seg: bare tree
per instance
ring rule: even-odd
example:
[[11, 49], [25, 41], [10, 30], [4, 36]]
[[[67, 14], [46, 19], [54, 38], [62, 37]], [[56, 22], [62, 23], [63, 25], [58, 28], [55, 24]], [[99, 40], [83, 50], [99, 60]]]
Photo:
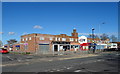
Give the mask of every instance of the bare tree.
[[97, 35], [90, 34], [89, 33], [88, 38], [92, 38], [94, 35], [94, 38], [99, 38], [99, 36]]
[[111, 35], [110, 38], [112, 42], [117, 42], [117, 37], [114, 36], [116, 35]]
[[1, 40], [0, 41], [0, 46], [1, 48], [3, 44]]
[[11, 39], [7, 41], [9, 46], [12, 47], [13, 44], [18, 42], [17, 41], [16, 39]]
[[101, 40], [105, 40], [109, 39], [109, 36], [108, 35], [104, 33], [104, 35], [103, 33], [100, 37]]

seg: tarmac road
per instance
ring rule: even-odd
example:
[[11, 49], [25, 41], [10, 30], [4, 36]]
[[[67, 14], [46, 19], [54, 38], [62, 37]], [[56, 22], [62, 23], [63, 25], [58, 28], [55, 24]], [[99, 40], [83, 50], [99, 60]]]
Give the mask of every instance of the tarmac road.
[[3, 66], [2, 69], [3, 67], [2, 71], [5, 72], [116, 72], [120, 71], [118, 67], [119, 67], [118, 61], [119, 63], [120, 59], [119, 61], [120, 57], [120, 56], [117, 52], [113, 52], [111, 53], [104, 53], [98, 56], [89, 57], [81, 58], [71, 58], [71, 57], [64, 59], [58, 59], [56, 60], [54, 59], [46, 61], [40, 61], [40, 60], [38, 61], [34, 60], [34, 62], [32, 62], [28, 63], [27, 61], [22, 64], [17, 65], [13, 65]]

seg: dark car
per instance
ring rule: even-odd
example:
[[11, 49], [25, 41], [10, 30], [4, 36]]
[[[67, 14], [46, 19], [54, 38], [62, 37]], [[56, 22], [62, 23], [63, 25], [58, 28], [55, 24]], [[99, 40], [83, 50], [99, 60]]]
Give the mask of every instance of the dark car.
[[5, 53], [9, 53], [9, 51], [8, 50], [4, 48], [0, 48], [0, 53], [5, 54]]

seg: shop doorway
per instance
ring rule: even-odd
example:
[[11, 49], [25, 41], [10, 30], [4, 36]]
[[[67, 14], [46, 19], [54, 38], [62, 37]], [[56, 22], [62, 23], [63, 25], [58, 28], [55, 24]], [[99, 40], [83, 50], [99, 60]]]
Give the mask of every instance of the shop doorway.
[[58, 45], [54, 45], [54, 51], [58, 51]]

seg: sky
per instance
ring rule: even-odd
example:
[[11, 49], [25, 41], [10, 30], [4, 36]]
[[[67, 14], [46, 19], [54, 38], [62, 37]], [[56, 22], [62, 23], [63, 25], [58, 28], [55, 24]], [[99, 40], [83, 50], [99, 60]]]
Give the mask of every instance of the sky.
[[[47, 34], [57, 35], [60, 34], [66, 34], [70, 36], [73, 29], [76, 28], [78, 33], [80, 33], [80, 35], [79, 36], [83, 34], [91, 34], [92, 28], [95, 28], [95, 34], [108, 33], [106, 34], [111, 35], [113, 34], [117, 36], [118, 30], [118, 3], [116, 2], [3, 2], [2, 5], [2, 32], [0, 32], [0, 35], [2, 35], [2, 40], [5, 45], [9, 39], [15, 39], [19, 41], [20, 41], [20, 36], [26, 34], [36, 33]], [[104, 22], [106, 24], [101, 24]]]

